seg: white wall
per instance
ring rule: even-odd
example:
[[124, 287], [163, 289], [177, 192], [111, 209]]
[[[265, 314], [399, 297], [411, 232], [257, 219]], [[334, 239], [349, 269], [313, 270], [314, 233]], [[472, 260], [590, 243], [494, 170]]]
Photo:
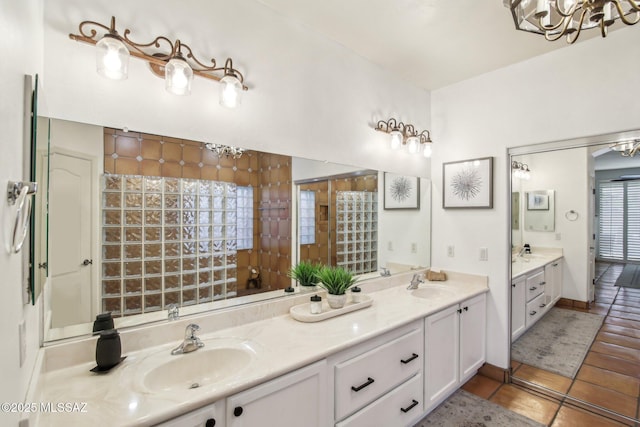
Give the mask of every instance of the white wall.
[[[589, 240], [588, 225], [591, 220], [589, 213], [589, 179], [587, 164], [590, 150], [585, 147], [519, 156], [522, 162], [528, 165], [532, 172], [530, 180], [521, 182], [523, 199], [522, 198], [521, 210], [526, 211], [526, 201], [525, 192], [540, 190], [555, 190], [555, 231], [549, 232], [528, 231], [524, 222], [522, 243], [528, 243], [533, 247], [563, 247], [564, 260], [562, 297], [580, 301], [588, 301], [589, 277], [587, 267], [590, 242]], [[571, 210], [578, 212], [578, 218], [574, 221], [569, 221], [564, 214]], [[567, 165], [571, 165], [571, 173], [567, 173]]]
[[[6, 188], [7, 181], [23, 179], [23, 137], [24, 75], [41, 73], [42, 31], [42, 0], [25, 0], [19, 1], [1, 0], [0, 5], [0, 54], [3, 59], [0, 63], [0, 126], [0, 188]], [[0, 340], [2, 347], [0, 354], [1, 379], [0, 394], [0, 402], [23, 402], [35, 361], [35, 357], [39, 342], [39, 306], [23, 305], [20, 285], [21, 279], [22, 254], [9, 254], [6, 248], [9, 237], [8, 227], [15, 209], [9, 206], [4, 195], [0, 201], [0, 247], [0, 271], [2, 275], [0, 282], [0, 300], [2, 304], [0, 311]], [[20, 367], [18, 325], [23, 319], [26, 323], [27, 358], [24, 364]], [[0, 424], [4, 426], [18, 425], [18, 414], [0, 412]]]
[[[48, 0], [45, 9], [45, 83], [47, 116], [165, 135], [238, 146], [265, 151], [425, 177], [429, 177], [429, 160], [403, 152], [392, 152], [388, 145], [386, 135], [373, 130], [376, 121], [394, 116], [421, 129], [430, 127], [430, 96], [428, 92], [398, 80], [396, 76], [368, 62], [340, 45], [287, 20], [254, 0], [189, 0], [178, 3], [170, 0], [104, 0], [88, 2], [84, 0]], [[142, 61], [131, 58], [128, 80], [116, 82], [101, 78], [95, 71], [94, 47], [69, 40], [68, 33], [78, 33], [78, 24], [85, 19], [108, 23], [111, 15], [115, 15], [119, 29], [132, 28], [131, 38], [145, 43], [160, 34], [189, 44], [199, 57], [215, 57], [220, 62], [231, 55], [235, 66], [244, 74], [249, 91], [245, 92], [242, 106], [234, 111], [218, 106], [217, 83], [195, 77], [191, 96], [181, 97], [166, 93], [163, 80], [152, 75]]]
[[[494, 156], [494, 208], [489, 210], [443, 210], [436, 202], [433, 207], [432, 264], [455, 270], [488, 275], [491, 291], [488, 301], [488, 337], [487, 362], [504, 368], [508, 368], [509, 332], [509, 315], [508, 311], [510, 250], [509, 244], [508, 185], [510, 170], [506, 154], [507, 147], [538, 143], [637, 128], [638, 91], [630, 88], [628, 82], [637, 80], [637, 71], [640, 67], [640, 56], [628, 48], [640, 40], [640, 26], [613, 31], [606, 39], [595, 38], [432, 92], [432, 134], [437, 143], [432, 160], [433, 199], [438, 201], [442, 195], [441, 167], [443, 162], [489, 156]], [[478, 251], [481, 246], [489, 249], [489, 262], [479, 262]], [[455, 257], [447, 258], [446, 249], [448, 245], [455, 245]], [[573, 165], [569, 164], [566, 169], [573, 170]]]

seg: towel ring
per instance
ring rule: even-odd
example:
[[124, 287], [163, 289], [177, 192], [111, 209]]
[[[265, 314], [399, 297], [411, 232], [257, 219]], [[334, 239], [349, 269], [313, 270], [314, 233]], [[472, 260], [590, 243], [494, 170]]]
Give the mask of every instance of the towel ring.
[[28, 186], [23, 186], [15, 200], [15, 204], [17, 205], [16, 216], [11, 235], [11, 251], [14, 253], [19, 253], [22, 248], [29, 229], [31, 211], [32, 209], [32, 201], [28, 194], [30, 190]]
[[565, 218], [570, 221], [575, 221], [578, 219], [579, 215], [575, 210], [570, 210], [565, 213]]

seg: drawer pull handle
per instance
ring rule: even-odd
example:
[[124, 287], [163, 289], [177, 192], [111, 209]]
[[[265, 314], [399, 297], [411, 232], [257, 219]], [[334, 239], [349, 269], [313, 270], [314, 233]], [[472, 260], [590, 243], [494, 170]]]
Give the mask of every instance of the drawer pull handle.
[[531, 317], [532, 316], [533, 316], [537, 314], [537, 312], [536, 311], [532, 311], [529, 313]]
[[540, 281], [540, 285], [543, 286], [546, 284], [546, 281], [542, 281], [541, 283]]
[[468, 311], [469, 307], [467, 306], [466, 305], [463, 309], [465, 310], [463, 311]]
[[366, 382], [361, 385], [357, 387], [353, 386], [351, 388], [353, 391], [358, 392], [368, 386], [374, 383], [374, 379], [369, 377], [368, 376], [367, 382]]
[[533, 291], [534, 291], [538, 288], [534, 286], [535, 287], [532, 287], [528, 290]]
[[420, 356], [419, 355], [415, 353], [412, 353], [412, 356], [410, 358], [406, 359], [401, 359], [401, 363], [403, 364], [407, 364], [416, 359]]
[[416, 406], [417, 406], [419, 402], [414, 399], [412, 399], [412, 403], [406, 408], [401, 408], [401, 410], [403, 413], [407, 413], [408, 412]]
[[546, 304], [544, 303], [540, 305], [540, 308], [542, 308], [546, 307]]
[[554, 263], [553, 266], [554, 267], [558, 266], [558, 263]]
[[462, 312], [462, 309], [458, 309], [457, 312], [459, 314], [463, 313]]

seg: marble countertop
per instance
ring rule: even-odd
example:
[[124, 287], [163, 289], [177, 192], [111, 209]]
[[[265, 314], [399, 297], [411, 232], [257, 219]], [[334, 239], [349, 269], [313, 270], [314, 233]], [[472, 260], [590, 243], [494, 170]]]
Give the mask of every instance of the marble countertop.
[[[150, 392], [142, 382], [144, 373], [165, 362], [183, 358], [187, 360], [198, 352], [171, 357], [170, 352], [181, 340], [173, 340], [169, 343], [123, 354], [128, 357], [107, 374], [96, 374], [89, 372], [96, 362], [82, 363], [49, 371], [45, 370], [38, 377], [33, 399], [39, 402], [86, 404], [83, 412], [44, 412], [37, 414], [36, 425], [59, 426], [77, 425], [106, 426], [152, 425], [173, 418], [322, 359], [330, 355], [474, 296], [488, 291], [487, 277], [447, 272], [450, 280], [436, 283], [451, 288], [454, 292], [446, 292], [429, 299], [413, 297], [406, 288], [407, 283], [380, 290], [380, 285], [368, 287], [361, 283], [362, 290], [374, 300], [371, 307], [316, 323], [301, 323], [285, 314], [208, 333], [204, 328], [199, 336], [206, 344], [204, 350], [222, 343], [244, 347], [251, 350], [251, 361], [245, 368], [221, 380], [198, 388], [169, 392]], [[430, 286], [429, 281], [419, 287]], [[253, 310], [249, 305], [245, 310]]]
[[542, 248], [534, 247], [531, 254], [524, 255], [522, 256], [512, 255], [512, 273], [511, 275], [513, 279], [527, 274], [535, 270], [563, 257], [563, 252], [561, 248]]

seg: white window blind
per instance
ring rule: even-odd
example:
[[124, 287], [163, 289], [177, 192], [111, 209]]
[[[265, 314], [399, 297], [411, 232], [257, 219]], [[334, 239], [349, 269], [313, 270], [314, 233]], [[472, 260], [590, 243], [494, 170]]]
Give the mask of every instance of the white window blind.
[[598, 227], [599, 231], [598, 252], [599, 258], [615, 260], [624, 260], [624, 182], [601, 182], [599, 186], [599, 192]]
[[626, 184], [627, 189], [626, 206], [627, 216], [626, 214], [627, 224], [626, 230], [627, 234], [627, 261], [640, 261], [640, 181], [627, 181]]

